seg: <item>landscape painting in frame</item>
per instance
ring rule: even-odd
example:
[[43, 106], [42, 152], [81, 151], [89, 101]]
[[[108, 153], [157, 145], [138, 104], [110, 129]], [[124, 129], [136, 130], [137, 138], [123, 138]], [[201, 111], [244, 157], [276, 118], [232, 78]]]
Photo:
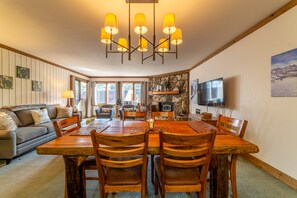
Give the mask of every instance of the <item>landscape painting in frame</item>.
[[192, 80], [191, 83], [191, 91], [190, 89], [191, 93], [190, 93], [191, 95], [191, 103], [194, 104], [198, 104], [198, 92], [197, 94], [198, 87], [198, 79], [194, 79], [196, 80]]
[[36, 91], [41, 92], [42, 90], [42, 81], [36, 81], [32, 80], [32, 91]]
[[16, 70], [17, 74], [16, 73], [17, 78], [30, 79], [30, 69], [28, 68], [23, 67], [19, 66], [16, 66]]
[[297, 48], [274, 56], [272, 56], [271, 61], [272, 68], [271, 69], [271, 96], [274, 97], [297, 97]]
[[0, 75], [0, 88], [3, 89], [13, 89], [13, 77], [2, 75]]

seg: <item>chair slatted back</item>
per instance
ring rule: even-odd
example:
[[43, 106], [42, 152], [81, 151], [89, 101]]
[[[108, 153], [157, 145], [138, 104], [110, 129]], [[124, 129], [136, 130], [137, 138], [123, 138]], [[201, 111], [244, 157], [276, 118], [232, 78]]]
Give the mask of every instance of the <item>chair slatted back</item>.
[[144, 121], [146, 121], [146, 112], [132, 112], [124, 111], [123, 114], [123, 121], [127, 119], [128, 118], [143, 118]]
[[249, 121], [237, 119], [236, 118], [232, 118], [221, 115], [218, 116], [217, 126], [218, 130], [222, 130], [227, 132], [232, 133], [240, 137], [241, 138], [243, 138], [245, 133], [248, 122]]
[[151, 112], [151, 116], [155, 121], [156, 116], [157, 117], [169, 118], [169, 120], [174, 120], [175, 118], [175, 116], [174, 111], [171, 111], [167, 112]]
[[[81, 124], [79, 120], [79, 116], [77, 115], [72, 116], [74, 117], [67, 118], [60, 120], [53, 121], [53, 124], [57, 137], [61, 137], [61, 136], [74, 131], [80, 128], [81, 128]], [[63, 128], [68, 127], [76, 124], [76, 126], [74, 126], [71, 128], [67, 130], [62, 130]]]
[[100, 177], [100, 181], [103, 182], [102, 185], [105, 185], [105, 174], [104, 167], [121, 168], [126, 168], [135, 166], [142, 165], [143, 172], [146, 173], [147, 156], [148, 148], [148, 132], [143, 132], [135, 134], [123, 135], [115, 135], [105, 134], [93, 132], [91, 134], [94, 151], [94, 154], [96, 158], [98, 173]]
[[[168, 166], [182, 168], [201, 167], [200, 171], [200, 180], [203, 181], [206, 179], [208, 169], [210, 162], [212, 150], [216, 134], [216, 131], [207, 132], [196, 134], [174, 134], [166, 132], [159, 132], [160, 140], [160, 146], [161, 168], [161, 172], [163, 172], [167, 165]], [[165, 176], [164, 179], [165, 182]]]

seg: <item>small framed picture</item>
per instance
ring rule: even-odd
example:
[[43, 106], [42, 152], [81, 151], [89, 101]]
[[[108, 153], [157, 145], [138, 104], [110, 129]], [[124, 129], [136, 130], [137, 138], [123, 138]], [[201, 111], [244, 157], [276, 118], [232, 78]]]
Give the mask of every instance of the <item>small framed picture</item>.
[[36, 81], [32, 80], [32, 91], [36, 91], [41, 92], [42, 90], [42, 81]]
[[0, 75], [0, 88], [3, 89], [13, 89], [13, 77], [2, 75]]
[[16, 66], [16, 73], [17, 71], [16, 76], [17, 78], [30, 79], [30, 69], [28, 68], [23, 67], [19, 66]]

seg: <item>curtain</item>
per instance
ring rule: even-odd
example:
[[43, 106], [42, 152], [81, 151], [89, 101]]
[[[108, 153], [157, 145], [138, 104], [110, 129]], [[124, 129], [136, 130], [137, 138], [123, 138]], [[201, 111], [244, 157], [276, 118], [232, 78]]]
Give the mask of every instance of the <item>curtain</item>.
[[120, 100], [122, 104], [121, 91], [121, 82], [117, 82], [116, 85], [116, 102], [117, 104], [119, 100]]
[[90, 112], [91, 116], [95, 115], [95, 111], [96, 107], [95, 104], [96, 106], [95, 96], [96, 82], [92, 82], [91, 85], [91, 108]]
[[147, 87], [147, 82], [142, 82], [141, 85], [141, 104], [142, 106], [146, 106], [147, 104], [147, 90], [148, 92]]
[[87, 96], [86, 107], [87, 105], [86, 111], [86, 115], [87, 117], [91, 117], [92, 115], [92, 104], [94, 100], [93, 96], [94, 94], [94, 90], [92, 84], [93, 86], [93, 81], [92, 83], [90, 82], [87, 83], [87, 89], [88, 87], [87, 94], [88, 92]]
[[[75, 92], [75, 76], [71, 75], [70, 78], [70, 90], [73, 90], [74, 94], [74, 97], [76, 95]], [[76, 101], [75, 97], [71, 99], [70, 102], [71, 106], [72, 106], [76, 105]]]

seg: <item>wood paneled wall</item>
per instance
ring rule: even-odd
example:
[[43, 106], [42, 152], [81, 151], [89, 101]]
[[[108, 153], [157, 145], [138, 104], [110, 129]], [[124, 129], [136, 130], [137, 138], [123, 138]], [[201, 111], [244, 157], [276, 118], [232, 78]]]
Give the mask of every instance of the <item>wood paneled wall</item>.
[[[55, 104], [60, 104], [64, 106], [66, 103], [66, 99], [61, 98], [62, 91], [70, 88], [70, 75], [74, 75], [84, 79], [88, 79], [88, 78], [74, 73], [65, 69], [58, 67], [34, 58], [17, 53], [13, 51], [8, 50], [4, 48], [0, 48], [0, 75], [4, 75], [13, 77], [13, 89], [0, 89], [0, 107], [4, 106], [8, 106], [24, 104], [34, 104], [38, 103]], [[26, 67], [30, 69], [30, 79], [22, 79], [16, 77], [16, 66]], [[32, 91], [32, 80], [42, 81], [42, 92]]]

